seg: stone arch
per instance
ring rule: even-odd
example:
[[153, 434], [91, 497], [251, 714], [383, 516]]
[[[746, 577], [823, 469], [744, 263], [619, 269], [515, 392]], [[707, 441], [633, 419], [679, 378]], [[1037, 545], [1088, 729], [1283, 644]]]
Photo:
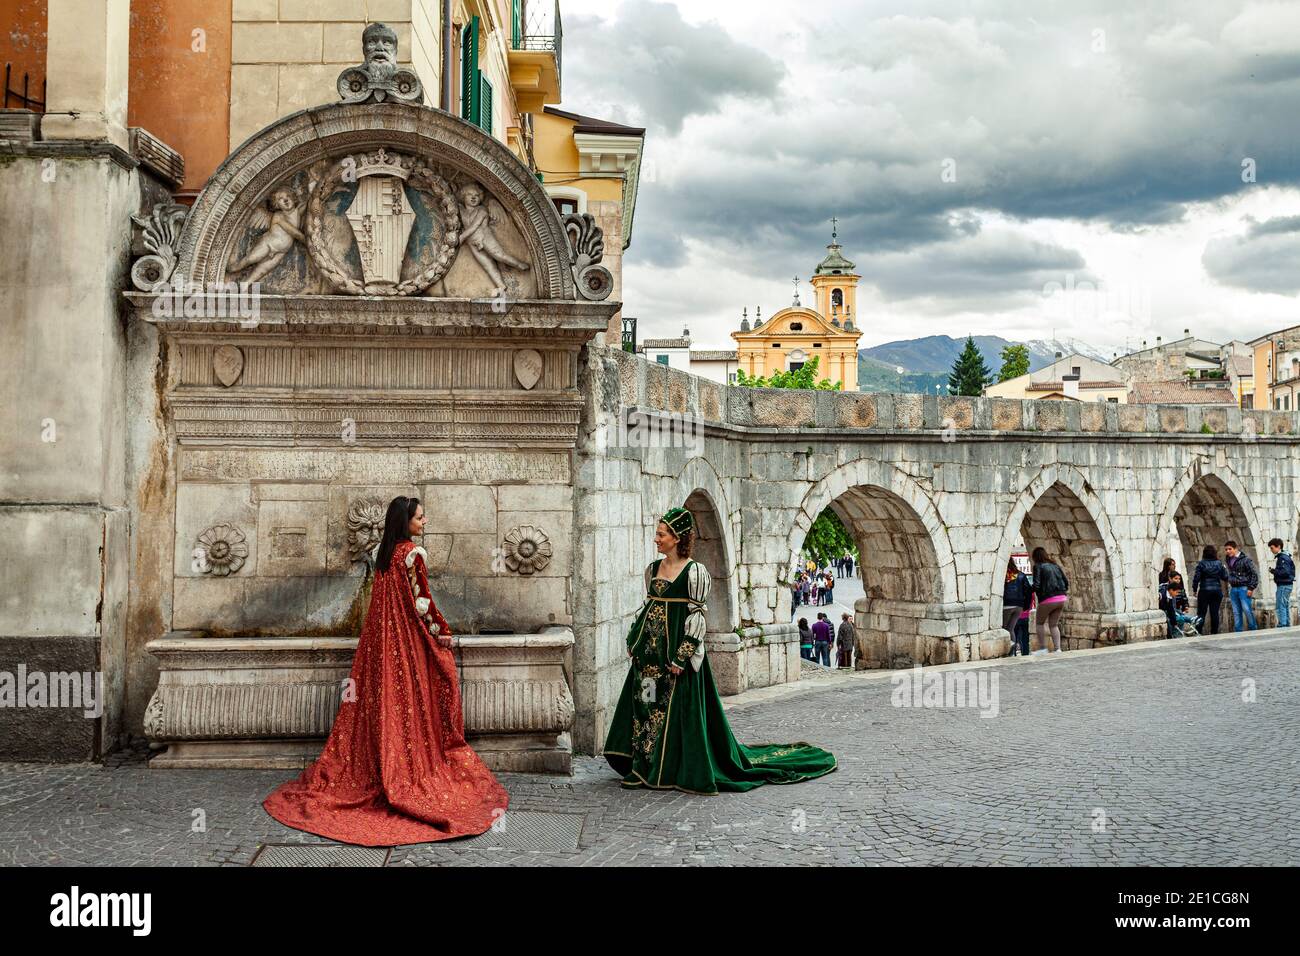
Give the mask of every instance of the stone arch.
[[737, 571], [730, 537], [731, 515], [724, 489], [715, 471], [705, 459], [696, 457], [690, 460], [679, 476], [677, 485], [679, 502], [696, 516], [697, 534], [694, 558], [709, 569], [712, 580], [711, 592], [706, 613], [708, 632], [713, 633], [731, 631], [737, 624], [736, 594], [737, 590]]
[[[1238, 477], [1229, 468], [1212, 465], [1208, 460], [1197, 458], [1188, 468], [1171, 491], [1160, 512], [1151, 554], [1151, 588], [1156, 588], [1156, 579], [1169, 541], [1176, 535], [1183, 551], [1178, 556], [1187, 586], [1191, 585], [1190, 576], [1205, 544], [1214, 544], [1222, 554], [1222, 544], [1228, 539], [1236, 540], [1260, 568], [1260, 589], [1256, 593], [1257, 612], [1271, 608], [1271, 602], [1261, 598], [1273, 592], [1272, 581], [1264, 570], [1267, 537], [1262, 533], [1247, 491]], [[1224, 620], [1231, 621], [1230, 611]]]
[[[954, 603], [958, 594], [954, 557], [945, 526], [932, 501], [915, 480], [890, 463], [862, 459], [840, 466], [812, 486], [805, 495], [787, 542], [787, 569], [799, 553], [812, 523], [825, 508], [831, 505], [853, 533], [867, 535], [887, 558], [885, 565], [872, 559], [873, 567], [891, 569], [907, 557], [925, 568], [925, 572], [913, 571], [910, 577], [892, 577], [887, 594], [883, 583], [878, 597], [898, 596], [900, 600]], [[903, 596], [910, 581], [913, 597]], [[869, 598], [872, 594], [871, 585], [863, 580]]]
[[1042, 545], [1062, 567], [1070, 581], [1071, 600], [1062, 623], [1067, 636], [1078, 645], [1098, 642], [1103, 619], [1125, 610], [1122, 551], [1100, 499], [1079, 469], [1065, 465], [1049, 465], [1037, 474], [1022, 493], [1004, 523], [1003, 537], [990, 574], [990, 627], [1000, 627], [1004, 573], [1017, 537], [1023, 539], [1027, 550]]
[[565, 229], [545, 189], [504, 145], [473, 125], [438, 109], [389, 101], [376, 104], [336, 104], [306, 109], [274, 122], [238, 146], [213, 175], [191, 209], [178, 243], [177, 278], [204, 284], [224, 282], [227, 263], [254, 209], [264, 204], [274, 189], [318, 162], [378, 148], [409, 154], [437, 163], [481, 184], [506, 212], [526, 244], [539, 298], [573, 299], [576, 293]]

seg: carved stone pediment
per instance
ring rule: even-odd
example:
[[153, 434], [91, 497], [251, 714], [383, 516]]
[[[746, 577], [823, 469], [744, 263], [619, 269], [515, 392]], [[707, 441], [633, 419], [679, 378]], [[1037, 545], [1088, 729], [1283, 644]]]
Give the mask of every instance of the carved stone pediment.
[[388, 99], [383, 102], [346, 103], [314, 108], [277, 121], [237, 149], [216, 172], [196, 202], [176, 243], [175, 279], [204, 286], [257, 283], [260, 295], [416, 296], [500, 300], [502, 314], [519, 300], [594, 298], [588, 293], [579, 295], [577, 274], [597, 261], [592, 229], [575, 229], [575, 238], [587, 237], [581, 259], [543, 187], [503, 143], [448, 113]]

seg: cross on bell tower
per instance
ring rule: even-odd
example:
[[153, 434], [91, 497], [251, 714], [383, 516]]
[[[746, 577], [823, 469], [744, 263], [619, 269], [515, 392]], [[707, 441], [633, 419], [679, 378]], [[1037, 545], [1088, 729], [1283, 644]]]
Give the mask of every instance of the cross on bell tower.
[[838, 320], [840, 324], [846, 322], [854, 310], [857, 284], [860, 278], [855, 272], [855, 265], [842, 255], [842, 248], [838, 241], [838, 216], [833, 216], [830, 220], [832, 227], [831, 243], [827, 246], [828, 254], [817, 267], [810, 281], [815, 291], [815, 308], [826, 320]]
[[794, 307], [800, 307], [799, 290], [799, 277], [795, 276], [793, 279], [794, 289], [794, 295], [792, 305]]

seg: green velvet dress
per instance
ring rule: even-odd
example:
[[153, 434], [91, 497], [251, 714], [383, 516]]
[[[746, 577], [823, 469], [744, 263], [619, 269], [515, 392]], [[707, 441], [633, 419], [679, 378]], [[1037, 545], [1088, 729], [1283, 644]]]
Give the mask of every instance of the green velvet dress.
[[[712, 795], [722, 791], [746, 791], [767, 783], [795, 783], [821, 776], [837, 769], [833, 754], [805, 743], [746, 746], [737, 742], [731, 731], [704, 652], [705, 623], [704, 610], [711, 576], [704, 566], [690, 560], [673, 582], [658, 578], [659, 559], [647, 569], [646, 602], [631, 625], [627, 640], [632, 656], [631, 667], [616, 708], [603, 752], [612, 768], [623, 777], [623, 787], [646, 787]], [[669, 668], [671, 662], [683, 667], [681, 675], [673, 676]]]

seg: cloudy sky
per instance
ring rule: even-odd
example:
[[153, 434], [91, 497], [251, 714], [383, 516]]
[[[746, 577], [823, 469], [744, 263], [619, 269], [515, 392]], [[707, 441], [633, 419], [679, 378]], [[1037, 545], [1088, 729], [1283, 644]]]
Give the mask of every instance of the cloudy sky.
[[674, 335], [689, 324], [694, 342], [725, 348], [745, 306], [768, 314], [790, 303], [795, 274], [805, 281], [825, 252], [832, 215], [840, 219], [840, 242], [862, 276], [858, 311], [864, 346], [929, 334], [993, 333], [1016, 339], [1073, 337], [1109, 351], [1192, 333], [1214, 339], [1248, 338], [1300, 321], [1300, 2], [1217, 0], [1154, 4], [993, 0], [946, 2], [830, 0], [564, 0], [564, 108], [649, 128], [634, 233], [624, 264], [624, 313], [640, 317], [639, 337]]

